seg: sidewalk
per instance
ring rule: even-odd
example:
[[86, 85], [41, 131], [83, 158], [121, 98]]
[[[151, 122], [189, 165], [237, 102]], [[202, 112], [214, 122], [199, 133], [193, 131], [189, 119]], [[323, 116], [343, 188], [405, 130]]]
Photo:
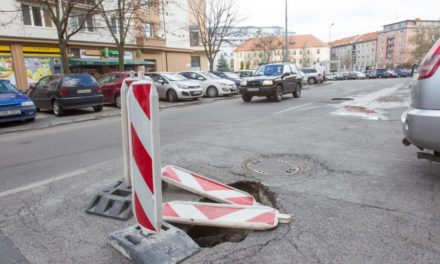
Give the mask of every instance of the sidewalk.
[[[87, 121], [101, 119], [120, 115], [120, 109], [110, 105], [111, 106], [105, 106], [101, 112], [96, 112], [91, 108], [81, 109], [77, 109], [66, 111], [65, 115], [61, 117], [56, 117], [51, 111], [43, 110], [38, 113], [36, 119], [32, 122], [22, 122], [0, 123], [0, 134], [10, 133], [37, 129], [41, 129], [56, 126], [67, 124]], [[239, 97], [237, 96], [232, 96], [230, 97], [206, 98], [201, 98], [196, 101], [181, 101], [173, 103], [165, 101], [160, 101], [160, 110], [168, 109], [169, 108], [184, 107], [206, 103], [221, 100], [234, 99]]]

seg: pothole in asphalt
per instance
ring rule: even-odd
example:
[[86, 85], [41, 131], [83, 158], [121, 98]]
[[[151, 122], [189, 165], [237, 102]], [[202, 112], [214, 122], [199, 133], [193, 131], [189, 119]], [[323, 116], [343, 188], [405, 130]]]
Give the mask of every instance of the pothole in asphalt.
[[[227, 228], [204, 226], [189, 226], [185, 227], [181, 227], [201, 248], [211, 248], [222, 243], [229, 242], [234, 242], [236, 243], [244, 240], [247, 236], [253, 232], [252, 230], [243, 229]], [[254, 196], [257, 201], [261, 204], [276, 208], [276, 201], [275, 194], [272, 192], [265, 186], [260, 183], [248, 181], [239, 181], [228, 185], [249, 193]], [[200, 202], [213, 202], [205, 198], [200, 200]]]
[[330, 100], [337, 101], [350, 101], [355, 99], [352, 98], [338, 97], [337, 98], [333, 98]]
[[264, 158], [260, 159], [252, 159], [244, 161], [242, 167], [246, 170], [267, 176], [292, 176], [299, 173], [303, 172], [303, 167], [299, 164], [298, 164], [280, 159], [274, 158]]

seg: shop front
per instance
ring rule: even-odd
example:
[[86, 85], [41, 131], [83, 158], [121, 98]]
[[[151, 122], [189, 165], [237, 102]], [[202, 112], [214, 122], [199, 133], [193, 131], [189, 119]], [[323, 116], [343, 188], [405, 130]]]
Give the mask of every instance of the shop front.
[[16, 85], [16, 78], [13, 67], [13, 62], [11, 54], [11, 50], [9, 45], [0, 45], [0, 79], [5, 80], [9, 80], [12, 84]]

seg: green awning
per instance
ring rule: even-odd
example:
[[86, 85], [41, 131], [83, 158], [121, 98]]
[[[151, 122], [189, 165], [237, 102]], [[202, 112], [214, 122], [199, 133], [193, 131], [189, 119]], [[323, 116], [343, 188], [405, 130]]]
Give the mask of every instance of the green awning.
[[[113, 65], [118, 65], [120, 61], [116, 60], [112, 60], [94, 59], [89, 59], [73, 58], [69, 60], [69, 64], [71, 67], [80, 66], [94, 66]], [[123, 65], [155, 65], [155, 63], [151, 61], [141, 61], [129, 60], [125, 60]]]

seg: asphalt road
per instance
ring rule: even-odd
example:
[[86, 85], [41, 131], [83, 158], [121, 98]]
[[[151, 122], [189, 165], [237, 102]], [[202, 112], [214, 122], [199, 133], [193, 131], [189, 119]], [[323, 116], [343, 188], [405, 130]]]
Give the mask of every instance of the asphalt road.
[[[271, 231], [251, 233], [243, 242], [221, 244], [213, 248], [205, 249], [185, 262], [195, 263], [440, 263], [440, 213], [440, 165], [416, 159], [415, 147], [405, 148], [401, 143], [400, 115], [408, 102], [407, 79], [387, 80], [345, 81], [304, 90], [302, 98], [294, 99], [290, 94], [280, 103], [267, 102], [265, 98], [254, 99], [252, 103], [243, 103], [240, 98], [161, 111], [162, 163], [178, 165], [227, 183], [238, 181], [257, 181], [268, 187], [275, 195], [277, 207], [283, 212], [292, 214], [294, 220], [288, 225], [282, 225]], [[83, 210], [93, 193], [121, 177], [122, 167], [120, 117], [110, 117], [105, 119], [96, 120], [38, 130], [2, 135], [0, 139], [1, 150], [0, 157], [0, 232], [32, 263], [126, 263], [125, 259], [105, 242], [107, 234], [115, 229], [130, 225], [133, 221], [123, 222], [86, 215]], [[243, 169], [244, 162], [251, 159], [283, 160], [304, 168], [300, 173], [290, 176], [256, 174]], [[172, 188], [164, 193], [164, 199], [198, 199]], [[343, 98], [352, 100], [333, 100], [333, 98]]]

